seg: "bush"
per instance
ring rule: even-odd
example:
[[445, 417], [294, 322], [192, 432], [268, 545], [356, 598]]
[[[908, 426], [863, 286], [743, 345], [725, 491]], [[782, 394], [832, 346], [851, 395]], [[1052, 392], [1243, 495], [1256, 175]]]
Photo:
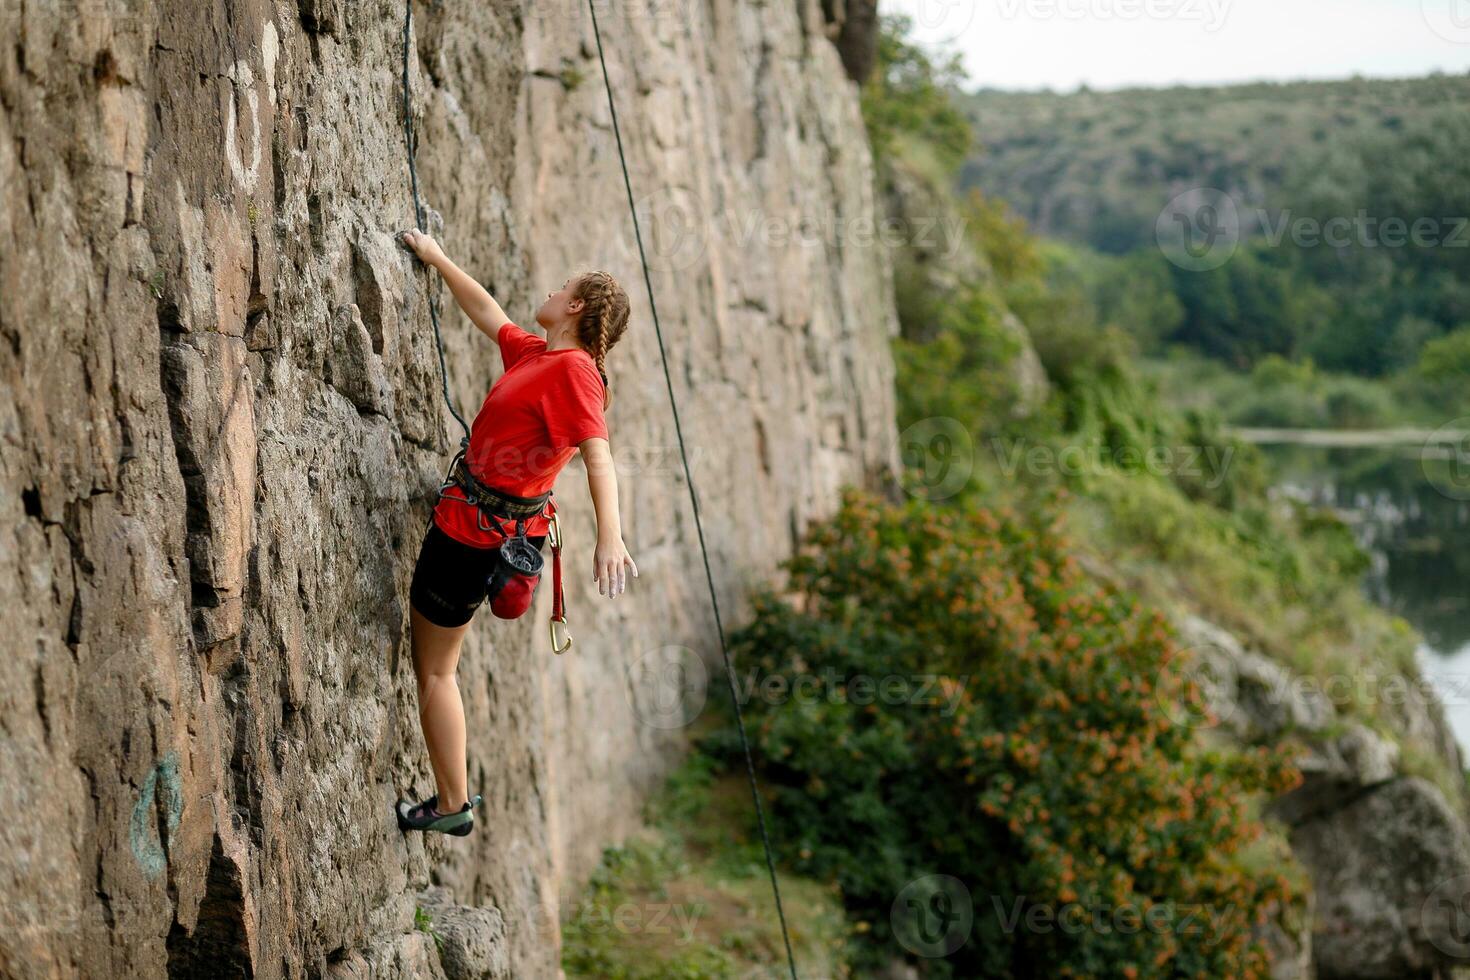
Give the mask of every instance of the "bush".
[[1329, 424], [1336, 428], [1369, 428], [1380, 425], [1394, 418], [1397, 410], [1389, 392], [1382, 384], [1351, 377], [1342, 377], [1328, 389], [1325, 399], [1325, 411]]
[[[904, 884], [934, 872], [959, 878], [970, 890], [975, 916], [968, 940], [948, 957], [918, 960], [926, 976], [1010, 976], [1247, 977], [1267, 975], [1267, 955], [1252, 936], [1253, 923], [1292, 903], [1292, 887], [1280, 874], [1246, 872], [1240, 853], [1263, 829], [1249, 811], [1251, 793], [1283, 791], [1297, 778], [1285, 751], [1220, 752], [1202, 749], [1178, 704], [1200, 711], [1200, 692], [1181, 675], [1163, 618], [1088, 579], [1044, 507], [1032, 515], [919, 505], [892, 506], [852, 492], [836, 518], [814, 530], [807, 551], [789, 565], [794, 601], [763, 597], [734, 644], [743, 665], [791, 684], [791, 699], [751, 699], [748, 719], [765, 761], [776, 833], [803, 872], [836, 881], [874, 964], [900, 954], [889, 915]], [[894, 676], [910, 682], [906, 703], [876, 696], [868, 681]], [[1052, 915], [1052, 928], [1026, 928], [1027, 915]], [[1125, 926], [1157, 915], [1165, 925]]]
[[1258, 362], [1250, 374], [1248, 388], [1231, 396], [1230, 413], [1231, 420], [1247, 426], [1286, 427], [1369, 428], [1394, 424], [1404, 415], [1390, 387], [1382, 381], [1320, 371], [1311, 360], [1293, 361], [1271, 354]]
[[1470, 382], [1470, 324], [1447, 335], [1429, 342], [1422, 351], [1419, 362], [1419, 373], [1427, 381], [1434, 383], [1451, 383], [1463, 386]]
[[880, 26], [876, 69], [861, 92], [862, 112], [874, 154], [879, 160], [892, 154], [896, 143], [908, 134], [921, 134], [945, 173], [955, 173], [973, 146], [974, 136], [968, 120], [950, 96], [964, 82], [964, 73], [956, 53], [939, 59], [908, 39], [913, 22], [901, 16], [883, 16]]
[[925, 418], [943, 416], [959, 420], [973, 432], [982, 432], [998, 424], [1018, 396], [1013, 365], [1019, 346], [1016, 335], [1004, 327], [1003, 314], [983, 288], [966, 284], [939, 296], [929, 289], [910, 291], [904, 287], [905, 277], [897, 278], [900, 315], [905, 324], [929, 323], [930, 335], [922, 340], [899, 339], [893, 344], [896, 368], [905, 381], [899, 388], [899, 419], [904, 426]]

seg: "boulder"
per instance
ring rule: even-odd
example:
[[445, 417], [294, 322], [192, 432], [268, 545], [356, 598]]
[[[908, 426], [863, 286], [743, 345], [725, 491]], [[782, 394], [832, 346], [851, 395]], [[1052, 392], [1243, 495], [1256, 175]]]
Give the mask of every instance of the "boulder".
[[1288, 824], [1298, 824], [1346, 805], [1360, 793], [1394, 778], [1400, 754], [1397, 744], [1386, 739], [1361, 724], [1352, 721], [1340, 734], [1311, 739], [1304, 754], [1297, 759], [1304, 780], [1300, 786], [1272, 802], [1271, 813]]
[[1188, 613], [1174, 618], [1185, 668], [1202, 689], [1217, 732], [1242, 744], [1268, 744], [1288, 737], [1302, 747], [1297, 760], [1304, 782], [1268, 805], [1268, 815], [1287, 824], [1293, 854], [1311, 876], [1314, 910], [1309, 917], [1310, 936], [1289, 936], [1273, 925], [1264, 937], [1274, 954], [1277, 977], [1317, 976], [1321, 980], [1384, 980], [1401, 977], [1438, 977], [1454, 965], [1470, 963], [1470, 915], [1470, 836], [1462, 812], [1432, 782], [1401, 774], [1399, 744], [1353, 719], [1342, 719], [1319, 686], [1245, 646], [1227, 630]]
[[1435, 786], [1417, 777], [1400, 777], [1368, 789], [1339, 807], [1292, 827], [1291, 838], [1294, 851], [1311, 870], [1317, 906], [1313, 940], [1314, 959], [1320, 980], [1376, 980], [1434, 976], [1454, 964], [1470, 964], [1470, 917], [1470, 839], [1463, 822]]
[[1273, 660], [1245, 648], [1233, 634], [1197, 616], [1185, 614], [1174, 619], [1185, 668], [1200, 685], [1217, 726], [1235, 738], [1247, 744], [1271, 739], [1287, 731], [1317, 732], [1326, 728], [1337, 716], [1330, 699], [1314, 685]]
[[504, 980], [513, 976], [510, 967], [503, 916], [494, 908], [471, 908], [456, 904], [447, 888], [433, 887], [420, 894], [419, 904], [424, 921], [423, 929], [433, 938], [447, 980]]

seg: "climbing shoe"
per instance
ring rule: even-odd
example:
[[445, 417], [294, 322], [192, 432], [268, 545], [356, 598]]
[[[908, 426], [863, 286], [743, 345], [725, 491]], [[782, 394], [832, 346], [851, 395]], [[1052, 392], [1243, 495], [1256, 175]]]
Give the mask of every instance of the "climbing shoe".
[[436, 810], [437, 794], [417, 804], [399, 799], [396, 809], [400, 830], [415, 830], [429, 832], [439, 832], [455, 836], [467, 836], [472, 832], [474, 824], [472, 809], [482, 801], [481, 795], [475, 795], [457, 812], [445, 814]]

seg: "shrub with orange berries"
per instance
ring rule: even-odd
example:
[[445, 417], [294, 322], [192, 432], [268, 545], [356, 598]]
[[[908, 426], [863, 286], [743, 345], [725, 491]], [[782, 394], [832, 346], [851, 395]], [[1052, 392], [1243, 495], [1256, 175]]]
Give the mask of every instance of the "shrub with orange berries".
[[[1187, 724], [1197, 713], [1170, 710], [1173, 699], [1198, 698], [1168, 668], [1176, 650], [1163, 617], [1084, 574], [1049, 507], [1023, 513], [912, 502], [899, 507], [853, 491], [836, 517], [816, 527], [790, 569], [790, 598], [757, 598], [752, 622], [734, 636], [738, 670], [783, 678], [805, 698], [746, 700], [780, 850], [802, 872], [837, 882], [853, 920], [871, 924], [856, 944], [874, 965], [906, 954], [890, 924], [895, 898], [913, 879], [937, 873], [959, 879], [970, 892], [973, 921], [963, 944], [944, 957], [910, 957], [927, 977], [1265, 977], [1270, 963], [1251, 926], [1294, 899], [1282, 875], [1246, 872], [1235, 858], [1263, 829], [1249, 810], [1251, 794], [1281, 792], [1298, 777], [1285, 751], [1209, 749]], [[888, 688], [907, 699], [857, 699], [858, 679], [906, 678]], [[733, 750], [731, 730], [712, 734], [706, 744], [719, 753]]]

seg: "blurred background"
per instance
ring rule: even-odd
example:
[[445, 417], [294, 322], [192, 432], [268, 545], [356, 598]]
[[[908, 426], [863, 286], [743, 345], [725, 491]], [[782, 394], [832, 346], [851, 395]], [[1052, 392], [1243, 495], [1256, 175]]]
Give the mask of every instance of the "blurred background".
[[[1422, 662], [1441, 687], [1462, 745], [1470, 736], [1465, 680], [1470, 674], [1470, 589], [1466, 589], [1466, 497], [1462, 484], [1442, 485], [1418, 463], [1448, 452], [1424, 447], [1420, 430], [1446, 429], [1436, 441], [1448, 446], [1464, 432], [1470, 345], [1470, 229], [1466, 229], [1466, 72], [1470, 65], [1470, 12], [1449, 1], [1359, 2], [1335, 6], [1329, 18], [1312, 2], [1163, 4], [1158, 17], [1124, 4], [1017, 3], [1006, 4], [880, 3], [946, 71], [974, 135], [955, 184], [1004, 205], [1031, 231], [1052, 283], [1080, 298], [1100, 325], [1125, 332], [1142, 375], [1171, 407], [1208, 410], [1264, 447], [1270, 482], [1281, 494], [1326, 505], [1349, 522], [1371, 560], [1364, 586], [1377, 603], [1402, 615], [1423, 635]], [[1176, 262], [1184, 234], [1211, 255]], [[1164, 190], [1193, 196], [1173, 209], [1159, 200]]]

